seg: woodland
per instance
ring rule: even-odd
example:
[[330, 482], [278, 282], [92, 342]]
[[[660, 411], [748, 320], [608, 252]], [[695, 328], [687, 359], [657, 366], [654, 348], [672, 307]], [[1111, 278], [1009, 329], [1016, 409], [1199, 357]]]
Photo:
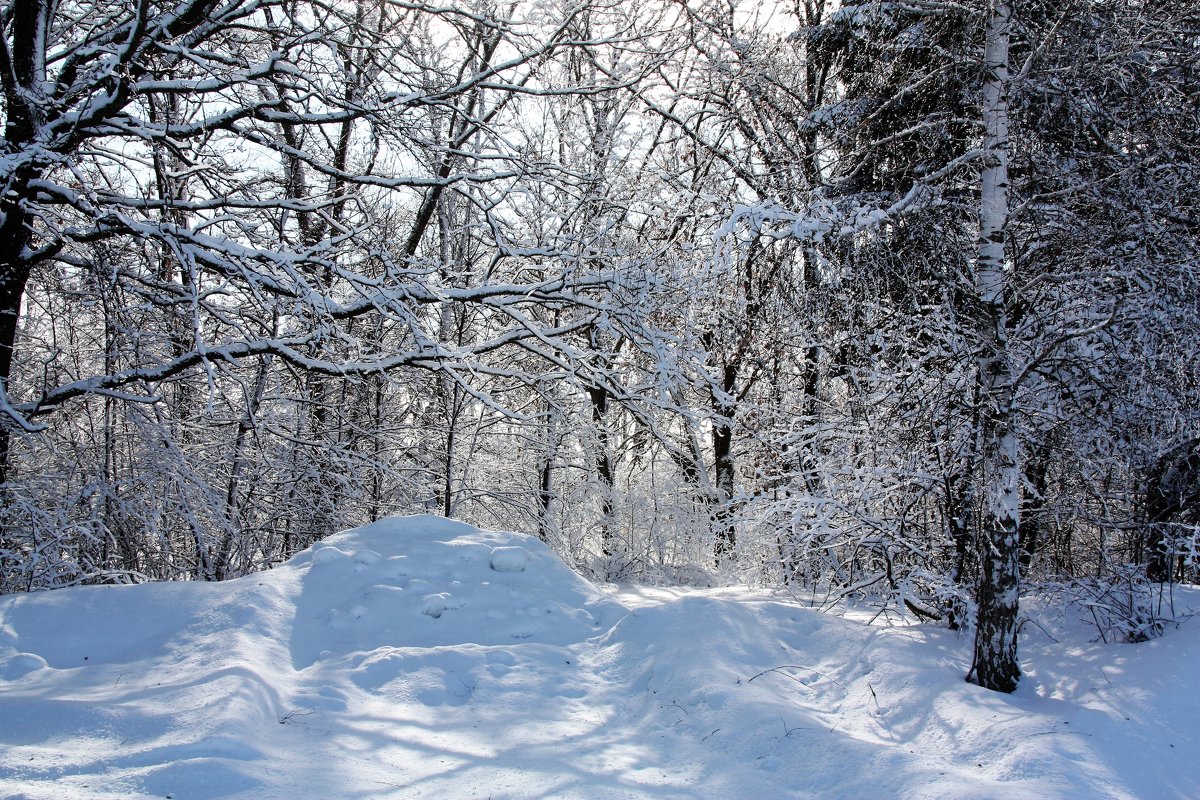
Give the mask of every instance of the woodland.
[[819, 603], [851, 597], [969, 633], [975, 639], [970, 681], [1008, 693], [1018, 685], [1019, 598], [1030, 591], [1084, 602], [1104, 639], [1140, 641], [1162, 632], [1171, 582], [1196, 582], [1200, 489], [1200, 10], [1186, 0], [761, 0], [470, 0], [4, 0], [0, 19], [0, 594], [100, 583], [224, 580], [275, 566], [330, 534], [391, 515], [425, 513], [537, 536], [585, 577], [617, 583], [780, 586]]

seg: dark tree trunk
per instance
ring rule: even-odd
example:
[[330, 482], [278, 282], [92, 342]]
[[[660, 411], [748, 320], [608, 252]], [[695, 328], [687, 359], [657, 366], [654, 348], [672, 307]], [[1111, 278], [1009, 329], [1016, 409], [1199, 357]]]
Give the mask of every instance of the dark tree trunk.
[[604, 388], [590, 386], [587, 390], [591, 405], [597, 445], [594, 464], [601, 486], [601, 509], [600, 530], [603, 554], [607, 559], [615, 554], [615, 538], [612, 528], [614, 511], [615, 474], [610, 451], [610, 445], [606, 422], [608, 394]]
[[736, 365], [725, 365], [722, 377], [722, 396], [713, 396], [713, 409], [715, 413], [712, 425], [712, 443], [714, 458], [714, 482], [717, 495], [715, 511], [716, 537], [715, 555], [718, 566], [733, 553], [736, 546], [736, 528], [733, 518], [732, 501], [735, 487], [736, 467], [733, 450], [733, 416], [735, 412], [731, 399], [737, 384], [738, 370]]
[[[24, 292], [30, 276], [31, 265], [25, 257], [31, 242], [31, 235], [26, 225], [25, 215], [18, 202], [5, 198], [0, 201], [0, 301], [0, 392], [7, 397], [15, 352], [20, 310]], [[11, 432], [14, 421], [0, 417], [0, 486], [4, 485], [9, 477]]]
[[[972, 547], [971, 503], [968, 488], [969, 482], [967, 476], [960, 473], [946, 475], [945, 482], [945, 500], [948, 529], [954, 546], [954, 558], [951, 579], [956, 587], [964, 585], [968, 578], [968, 568], [971, 563]], [[947, 613], [948, 627], [952, 630], [959, 630], [970, 621], [963, 618], [963, 609], [953, 606]]]
[[1019, 556], [1022, 569], [1027, 574], [1035, 555], [1046, 545], [1046, 536], [1042, 520], [1042, 511], [1048, 486], [1049, 469], [1052, 450], [1049, 443], [1043, 443], [1038, 449], [1036, 455], [1028, 461], [1025, 467], [1025, 484], [1029, 490], [1021, 501], [1020, 531], [1021, 551]]

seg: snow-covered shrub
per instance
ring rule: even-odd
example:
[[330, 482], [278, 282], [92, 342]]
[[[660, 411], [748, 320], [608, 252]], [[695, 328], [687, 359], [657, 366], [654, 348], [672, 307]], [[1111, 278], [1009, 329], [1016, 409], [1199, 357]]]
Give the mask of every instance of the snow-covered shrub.
[[71, 522], [49, 513], [20, 497], [8, 496], [0, 505], [0, 585], [0, 594], [58, 588], [78, 583], [85, 573], [80, 566], [78, 556], [81, 546], [94, 544], [94, 537], [86, 525]]
[[1175, 619], [1170, 593], [1160, 584], [1151, 582], [1145, 578], [1143, 568], [1131, 563], [1116, 568], [1108, 577], [1073, 581], [1065, 587], [1069, 602], [1083, 610], [1084, 620], [1095, 627], [1104, 642], [1143, 642], [1161, 635], [1165, 623]]

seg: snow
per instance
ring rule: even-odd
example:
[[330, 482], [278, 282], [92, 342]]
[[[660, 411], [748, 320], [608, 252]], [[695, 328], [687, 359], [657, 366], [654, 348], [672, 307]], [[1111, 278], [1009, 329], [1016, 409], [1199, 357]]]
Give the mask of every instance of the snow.
[[[227, 583], [87, 587], [0, 598], [0, 796], [19, 798], [237, 797], [252, 798], [1178, 798], [1200, 797], [1199, 699], [1200, 625], [1186, 622], [1149, 644], [1104, 645], [1075, 616], [1035, 607], [1021, 641], [1025, 677], [1014, 695], [996, 694], [964, 682], [971, 642], [943, 629], [911, 624], [868, 624], [875, 612], [822, 613], [788, 597], [748, 589], [598, 588], [578, 577], [536, 539], [426, 517], [387, 520], [331, 537], [274, 570]], [[1200, 605], [1200, 591], [1180, 588], [1176, 608]]]
[[498, 547], [492, 549], [490, 563], [491, 569], [500, 572], [522, 572], [528, 567], [528, 553], [523, 547]]

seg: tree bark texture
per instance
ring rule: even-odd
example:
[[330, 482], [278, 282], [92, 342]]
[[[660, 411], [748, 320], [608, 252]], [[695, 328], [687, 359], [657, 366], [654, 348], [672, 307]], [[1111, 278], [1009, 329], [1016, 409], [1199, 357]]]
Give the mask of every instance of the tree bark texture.
[[1006, 240], [1009, 214], [1008, 185], [1008, 97], [1011, 8], [1007, 0], [994, 0], [990, 9], [986, 35], [982, 116], [986, 132], [985, 147], [989, 155], [981, 180], [979, 248], [975, 266], [976, 318], [979, 351], [977, 367], [981, 408], [979, 438], [983, 506], [979, 530], [980, 572], [972, 677], [981, 687], [1011, 693], [1020, 679], [1017, 645], [1017, 624], [1020, 575], [1019, 509], [1020, 467], [1014, 415], [1014, 391], [1007, 336], [1007, 314], [1005, 294]]

